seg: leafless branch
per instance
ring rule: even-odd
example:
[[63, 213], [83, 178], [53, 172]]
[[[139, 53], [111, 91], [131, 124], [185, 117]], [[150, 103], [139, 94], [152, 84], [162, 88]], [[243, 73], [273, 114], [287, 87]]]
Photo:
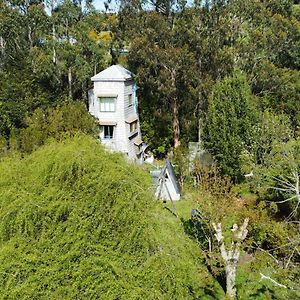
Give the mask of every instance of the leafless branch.
[[259, 247], [260, 246], [253, 247], [255, 246], [249, 246], [247, 247], [252, 248], [256, 250], [259, 250], [265, 253], [271, 257], [278, 265], [279, 263], [279, 261], [268, 251], [264, 249]]
[[278, 204], [287, 202], [293, 199], [297, 198], [297, 196], [291, 196], [293, 197], [280, 201], [272, 201], [266, 200], [266, 202], [271, 202], [278, 203]]
[[288, 288], [288, 287], [284, 285], [279, 283], [273, 279], [268, 276], [264, 275], [265, 274], [260, 273], [261, 277], [261, 281], [263, 279], [267, 279], [269, 280], [277, 286], [284, 288]]
[[292, 253], [289, 257], [287, 262], [284, 267], [287, 269], [289, 264], [290, 264], [291, 258], [292, 258], [294, 254], [296, 249], [295, 248], [297, 247], [295, 247], [292, 252]]

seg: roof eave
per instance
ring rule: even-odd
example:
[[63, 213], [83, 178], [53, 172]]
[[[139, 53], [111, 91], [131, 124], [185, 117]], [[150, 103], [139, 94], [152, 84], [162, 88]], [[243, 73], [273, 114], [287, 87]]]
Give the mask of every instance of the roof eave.
[[112, 78], [114, 79], [110, 78], [96, 78], [93, 77], [90, 79], [94, 82], [120, 82], [131, 81], [134, 79], [132, 78]]

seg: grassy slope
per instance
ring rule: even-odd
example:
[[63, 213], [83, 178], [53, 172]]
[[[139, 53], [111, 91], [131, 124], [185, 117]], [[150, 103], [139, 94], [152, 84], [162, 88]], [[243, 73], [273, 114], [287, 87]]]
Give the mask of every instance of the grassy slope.
[[[188, 282], [190, 283], [189, 290], [190, 293], [183, 294], [181, 299], [187, 299], [191, 298], [200, 299], [222, 299], [224, 295], [223, 291], [219, 284], [212, 277], [207, 270], [206, 266], [203, 265], [203, 258], [201, 250], [197, 244], [186, 235], [182, 223], [182, 219], [189, 219], [191, 209], [195, 207], [195, 203], [191, 201], [180, 201], [175, 203], [178, 217], [174, 216], [171, 211], [172, 209], [170, 203], [167, 203], [167, 209], [162, 208], [162, 203], [157, 203], [154, 210], [155, 225], [156, 231], [156, 239], [159, 244], [160, 251], [156, 255], [160, 256], [156, 263], [164, 264], [161, 274], [158, 274], [162, 281], [168, 278], [167, 282], [172, 285], [168, 288], [173, 291], [175, 297], [177, 286], [183, 286]], [[182, 274], [177, 277], [176, 274]]]
[[5, 299], [210, 299], [219, 298], [220, 288], [207, 272], [199, 259], [199, 247], [185, 235], [179, 219], [152, 200], [151, 181], [147, 173], [135, 166], [125, 163], [122, 157], [118, 155], [107, 154], [96, 141], [84, 136], [79, 136], [61, 143], [54, 142], [43, 147], [24, 159], [17, 157], [8, 158], [0, 162], [0, 298]]

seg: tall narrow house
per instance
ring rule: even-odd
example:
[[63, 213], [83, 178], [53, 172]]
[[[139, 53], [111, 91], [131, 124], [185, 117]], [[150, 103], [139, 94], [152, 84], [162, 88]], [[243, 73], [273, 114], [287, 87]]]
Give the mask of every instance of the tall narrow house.
[[114, 65], [101, 72], [91, 78], [94, 83], [94, 87], [89, 96], [89, 112], [98, 119], [100, 127], [100, 138], [102, 142], [108, 149], [125, 153], [131, 159], [138, 159], [142, 142], [141, 137], [137, 107], [136, 85], [132, 73], [120, 65]]

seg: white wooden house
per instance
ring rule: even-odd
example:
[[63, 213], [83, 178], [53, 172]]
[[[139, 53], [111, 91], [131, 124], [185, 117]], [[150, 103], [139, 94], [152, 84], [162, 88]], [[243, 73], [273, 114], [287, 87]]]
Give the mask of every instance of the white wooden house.
[[98, 119], [100, 127], [100, 138], [102, 142], [108, 149], [125, 153], [129, 158], [134, 160], [139, 158], [140, 152], [140, 147], [142, 143], [137, 106], [136, 84], [132, 73], [120, 65], [113, 65], [92, 77], [91, 79], [95, 84], [89, 95], [89, 112]]

